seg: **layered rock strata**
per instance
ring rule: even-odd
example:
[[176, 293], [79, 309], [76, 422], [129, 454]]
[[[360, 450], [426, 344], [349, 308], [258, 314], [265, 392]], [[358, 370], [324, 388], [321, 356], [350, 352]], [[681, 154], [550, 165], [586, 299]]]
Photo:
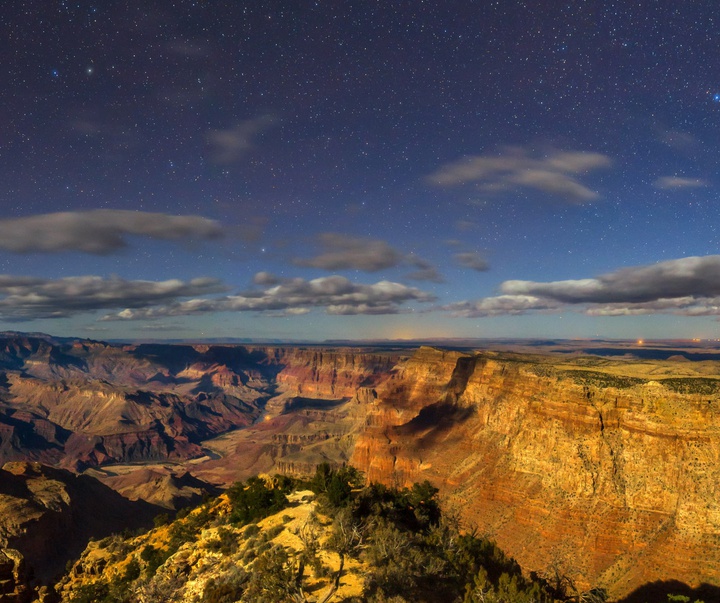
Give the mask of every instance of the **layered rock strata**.
[[203, 456], [202, 441], [254, 423], [264, 413], [267, 400], [276, 399], [275, 413], [284, 411], [284, 405], [291, 397], [350, 399], [359, 387], [376, 383], [397, 361], [397, 356], [350, 349], [337, 350], [299, 347], [263, 347], [190, 345], [161, 345], [113, 346], [98, 342], [8, 334], [0, 337], [0, 462], [12, 460], [33, 460], [78, 471], [107, 464], [167, 461], [180, 462]]
[[527, 569], [566, 574], [581, 587], [593, 584], [608, 587], [612, 595], [624, 594], [643, 583], [671, 578], [693, 585], [720, 582], [720, 382], [708, 379], [662, 382], [574, 368], [570, 370], [521, 358], [461, 354], [425, 348], [397, 367], [394, 374], [376, 389], [378, 397], [367, 416], [365, 430], [355, 446], [352, 462], [372, 480], [404, 484], [427, 479], [440, 486], [449, 503], [457, 506], [467, 521], [492, 537]]

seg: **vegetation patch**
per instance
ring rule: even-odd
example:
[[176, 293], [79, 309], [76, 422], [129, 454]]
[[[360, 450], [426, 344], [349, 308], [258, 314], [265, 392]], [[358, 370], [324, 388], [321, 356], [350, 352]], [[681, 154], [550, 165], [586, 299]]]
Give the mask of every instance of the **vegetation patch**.
[[[407, 488], [392, 488], [378, 484], [363, 485], [362, 475], [352, 467], [333, 467], [323, 463], [309, 483], [283, 478], [268, 479], [254, 478], [234, 485], [222, 499], [214, 500], [121, 546], [107, 546], [104, 550], [110, 557], [101, 578], [89, 583], [86, 573], [74, 584], [67, 578], [62, 600], [71, 603], [128, 603], [132, 601], [193, 600], [202, 603], [288, 603], [363, 603], [551, 603], [568, 600], [605, 603], [606, 591], [568, 592], [567, 582], [524, 576], [518, 564], [491, 541], [461, 529], [458, 518], [443, 513], [437, 498], [438, 490], [426, 481]], [[315, 502], [297, 503], [292, 507], [286, 494], [301, 487], [316, 492]], [[122, 558], [110, 549], [131, 551]]]
[[647, 383], [645, 379], [626, 376], [607, 374], [609, 373], [581, 370], [567, 370], [563, 371], [559, 371], [557, 375], [569, 379], [578, 384], [585, 386], [592, 386], [603, 389], [607, 388], [626, 389]]
[[659, 382], [672, 391], [683, 394], [716, 395], [720, 393], [720, 380], [717, 379], [697, 377], [699, 378], [673, 378], [663, 379]]

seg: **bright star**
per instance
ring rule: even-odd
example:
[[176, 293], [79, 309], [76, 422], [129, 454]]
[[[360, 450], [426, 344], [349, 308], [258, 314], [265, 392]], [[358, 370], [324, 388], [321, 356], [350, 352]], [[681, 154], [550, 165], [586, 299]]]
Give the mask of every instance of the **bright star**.
[[720, 102], [720, 93], [715, 93], [712, 98], [714, 102]]

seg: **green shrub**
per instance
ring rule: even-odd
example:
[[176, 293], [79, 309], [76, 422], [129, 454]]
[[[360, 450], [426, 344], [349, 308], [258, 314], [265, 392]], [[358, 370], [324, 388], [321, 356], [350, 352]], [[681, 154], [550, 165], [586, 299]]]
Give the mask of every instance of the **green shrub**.
[[241, 568], [236, 568], [233, 574], [223, 577], [223, 579], [211, 579], [205, 587], [201, 601], [203, 603], [233, 603], [242, 597], [248, 578], [248, 574]]
[[238, 539], [233, 531], [225, 528], [220, 528], [218, 531], [218, 538], [207, 542], [206, 547], [211, 550], [217, 551], [224, 555], [231, 555], [235, 553], [239, 546]]
[[230, 522], [241, 525], [264, 518], [281, 510], [286, 507], [288, 503], [286, 495], [281, 488], [266, 485], [264, 481], [256, 476], [248, 479], [246, 483], [239, 482], [235, 484], [227, 491], [232, 507], [230, 515]]

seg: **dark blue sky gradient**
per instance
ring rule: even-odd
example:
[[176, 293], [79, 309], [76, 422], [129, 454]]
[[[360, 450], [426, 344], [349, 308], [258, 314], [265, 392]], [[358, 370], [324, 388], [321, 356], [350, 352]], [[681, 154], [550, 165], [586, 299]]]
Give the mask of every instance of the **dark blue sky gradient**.
[[[717, 337], [720, 296], [717, 195], [720, 128], [720, 31], [715, 2], [267, 2], [161, 2], [3, 2], [0, 17], [6, 35], [0, 43], [5, 69], [0, 127], [0, 328], [96, 337], [241, 337], [297, 339], [466, 336], [585, 337]], [[88, 249], [87, 241], [112, 236], [120, 243]], [[159, 282], [216, 279], [185, 289]], [[178, 227], [177, 216], [191, 216], [189, 227]], [[138, 212], [139, 227], [126, 211]]]

